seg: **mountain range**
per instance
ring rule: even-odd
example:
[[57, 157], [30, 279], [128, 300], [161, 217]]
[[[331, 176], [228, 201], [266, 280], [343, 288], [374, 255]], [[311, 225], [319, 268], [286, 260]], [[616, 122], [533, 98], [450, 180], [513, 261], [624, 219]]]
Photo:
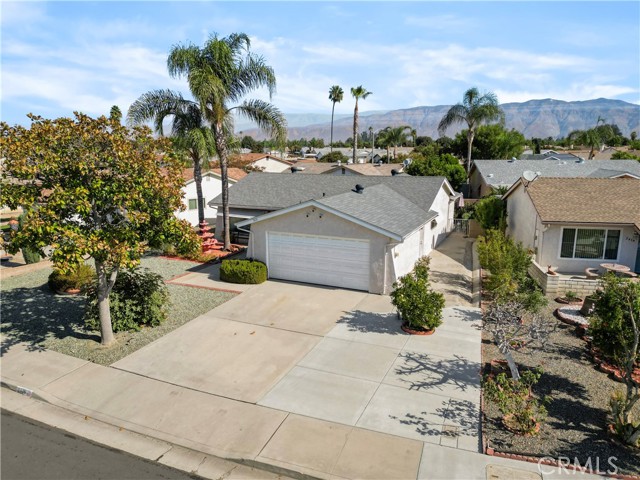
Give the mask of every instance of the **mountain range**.
[[[640, 133], [640, 105], [617, 100], [600, 98], [593, 100], [569, 102], [551, 99], [533, 100], [521, 103], [512, 103], [500, 104], [505, 113], [505, 126], [520, 131], [527, 138], [553, 138], [564, 137], [573, 131], [593, 128], [600, 117], [610, 124], [616, 124], [627, 138], [633, 130]], [[360, 131], [368, 130], [371, 126], [375, 132], [388, 126], [408, 125], [416, 130], [418, 136], [428, 136], [438, 138], [437, 125], [450, 107], [450, 104], [439, 106], [425, 106], [379, 112], [361, 112], [360, 117]], [[308, 138], [321, 138], [328, 142], [330, 135], [330, 114], [293, 114], [287, 115], [289, 139]], [[334, 124], [334, 141], [345, 140], [352, 136], [352, 115], [335, 115]], [[264, 134], [248, 125], [243, 125], [243, 135], [250, 135], [259, 140], [264, 139]], [[452, 137], [467, 125], [459, 124], [446, 131], [447, 136]], [[241, 128], [236, 128], [237, 133]]]

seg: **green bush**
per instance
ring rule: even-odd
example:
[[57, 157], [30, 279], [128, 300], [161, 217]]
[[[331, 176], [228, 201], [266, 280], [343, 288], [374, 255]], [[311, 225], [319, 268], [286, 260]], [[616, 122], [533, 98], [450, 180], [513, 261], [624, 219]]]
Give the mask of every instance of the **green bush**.
[[485, 230], [496, 229], [504, 231], [506, 227], [506, 203], [499, 197], [494, 195], [492, 196], [484, 197], [475, 203], [474, 216]]
[[[43, 258], [39, 251], [33, 248], [29, 247], [22, 247], [21, 251], [26, 264], [30, 264], [37, 263]], [[21, 230], [23, 226], [26, 216], [27, 212], [26, 210], [18, 217], [18, 229]]]
[[51, 290], [55, 292], [63, 292], [70, 289], [78, 289], [83, 290], [90, 286], [90, 284], [96, 279], [96, 272], [91, 266], [83, 263], [79, 265], [74, 271], [66, 274], [56, 269], [51, 273], [48, 279], [48, 285]]
[[490, 378], [485, 378], [485, 391], [489, 399], [496, 404], [505, 418], [505, 424], [511, 429], [521, 434], [532, 435], [536, 433], [537, 425], [546, 419], [547, 411], [543, 403], [547, 403], [545, 398], [541, 403], [532, 393], [533, 386], [539, 381], [542, 371], [539, 369], [535, 371], [527, 371], [523, 372], [519, 381], [509, 378], [503, 372], [494, 379]]
[[441, 293], [431, 290], [429, 284], [429, 268], [430, 258], [423, 257], [416, 262], [412, 272], [399, 278], [394, 284], [391, 294], [392, 303], [397, 309], [402, 319], [407, 323], [410, 328], [429, 330], [437, 328], [442, 322], [442, 313], [445, 303], [444, 297]]
[[347, 162], [348, 161], [348, 157], [343, 154], [342, 152], [338, 151], [335, 151], [322, 155], [318, 161], [320, 162], [331, 163], [336, 163], [339, 161], [343, 162]]
[[[613, 274], [607, 274], [603, 281], [603, 288], [592, 295], [595, 299], [594, 314], [590, 319], [589, 332], [593, 339], [592, 343], [607, 357], [618, 365], [623, 365], [626, 357], [626, 352], [630, 351], [633, 345], [634, 336], [629, 305], [625, 298], [633, 298], [633, 312], [635, 316], [635, 322], [640, 316], [640, 284], [635, 284], [628, 279], [619, 278]], [[640, 361], [640, 349], [635, 360]]]
[[259, 261], [255, 261], [251, 259], [245, 260], [223, 260], [220, 269], [220, 279], [226, 282], [242, 284], [258, 284], [267, 281], [267, 268], [265, 264]]
[[[156, 327], [165, 320], [169, 294], [166, 286], [161, 276], [146, 269], [136, 269], [120, 271], [109, 297], [112, 324], [114, 332], [123, 331], [137, 331], [143, 326]], [[89, 290], [84, 320], [87, 327], [92, 330], [100, 330], [100, 324], [97, 291], [97, 283], [93, 283]]]
[[498, 300], [509, 298], [524, 289], [528, 290], [533, 287], [528, 277], [528, 269], [531, 264], [531, 258], [529, 253], [521, 244], [516, 242], [499, 230], [492, 229], [487, 231], [485, 236], [478, 237], [477, 250], [481, 266], [489, 271], [491, 275], [484, 284], [485, 288]]

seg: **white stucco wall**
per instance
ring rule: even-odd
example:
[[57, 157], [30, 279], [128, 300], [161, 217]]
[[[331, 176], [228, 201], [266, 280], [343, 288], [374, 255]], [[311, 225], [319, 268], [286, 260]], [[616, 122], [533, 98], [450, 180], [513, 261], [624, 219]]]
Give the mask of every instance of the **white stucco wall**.
[[[221, 180], [213, 174], [203, 175], [202, 184], [202, 188], [205, 206], [204, 215], [210, 226], [214, 225], [217, 214], [217, 208], [209, 206], [207, 203], [221, 193], [222, 189]], [[179, 219], [185, 219], [193, 226], [198, 226], [198, 209], [189, 210], [189, 199], [197, 199], [196, 188], [195, 181], [191, 181], [182, 188], [183, 196], [182, 202], [187, 210], [174, 212]]]
[[280, 173], [289, 168], [291, 166], [288, 164], [269, 157], [265, 157], [252, 163], [253, 166], [262, 169], [263, 172]]
[[393, 247], [391, 251], [392, 252], [393, 272], [396, 278], [404, 275], [410, 272], [413, 268], [417, 259], [423, 255], [427, 255], [430, 251], [430, 243], [425, 243], [421, 249], [421, 241], [425, 241], [424, 235], [429, 229], [428, 225], [419, 229], [408, 237], [401, 243]]
[[431, 227], [431, 222], [425, 226], [425, 247], [426, 251], [425, 256], [433, 248], [437, 247], [447, 236], [454, 217], [455, 209], [455, 202], [450, 199], [450, 194], [443, 188], [441, 188], [432, 205], [431, 210], [437, 212], [438, 216], [435, 220], [435, 227]]
[[346, 238], [361, 239], [369, 240], [370, 248], [370, 283], [369, 292], [382, 294], [388, 293], [395, 278], [388, 270], [387, 254], [387, 244], [394, 243], [392, 239], [334, 215], [323, 211], [321, 219], [317, 208], [315, 214], [307, 216], [307, 209], [303, 209], [255, 223], [251, 225], [251, 235], [247, 257], [267, 262], [267, 232], [269, 231]]
[[[535, 249], [538, 245], [538, 241], [536, 238], [537, 225], [539, 221], [537, 212], [532, 202], [523, 185], [521, 183], [515, 190], [510, 193], [506, 200], [507, 204], [507, 234], [528, 248]], [[540, 262], [539, 255], [536, 260]]]

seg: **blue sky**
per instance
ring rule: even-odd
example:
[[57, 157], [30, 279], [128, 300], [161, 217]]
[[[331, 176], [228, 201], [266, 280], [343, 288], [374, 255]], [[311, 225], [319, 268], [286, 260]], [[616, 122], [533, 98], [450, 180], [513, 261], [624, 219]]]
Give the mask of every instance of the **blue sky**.
[[[582, 100], [604, 97], [640, 103], [640, 2], [332, 2], [14, 2], [2, 1], [0, 8], [2, 32], [1, 118], [6, 122], [27, 124], [28, 111], [47, 117], [70, 116], [75, 109], [91, 115], [106, 114], [115, 103], [125, 112], [138, 95], [153, 89], [170, 88], [188, 93], [184, 79], [170, 79], [166, 70], [166, 55], [173, 44], [191, 42], [201, 46], [211, 32], [224, 36], [234, 32], [246, 32], [252, 39], [252, 51], [263, 55], [276, 72], [279, 87], [272, 101], [285, 113], [331, 113], [328, 89], [336, 83], [346, 91], [345, 100], [336, 106], [336, 113], [351, 113], [354, 107], [348, 88], [361, 84], [374, 93], [362, 103], [361, 110], [384, 110], [456, 103], [469, 86], [495, 91], [502, 103], [543, 98]], [[265, 91], [253, 96], [266, 98]]]

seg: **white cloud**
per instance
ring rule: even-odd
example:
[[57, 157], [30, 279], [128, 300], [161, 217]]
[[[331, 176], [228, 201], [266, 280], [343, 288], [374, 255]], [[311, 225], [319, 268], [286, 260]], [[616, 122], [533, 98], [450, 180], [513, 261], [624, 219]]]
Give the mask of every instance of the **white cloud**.
[[565, 88], [559, 88], [555, 87], [549, 90], [525, 90], [513, 91], [505, 89], [497, 89], [495, 92], [502, 103], [521, 102], [533, 99], [539, 99], [552, 98], [557, 100], [572, 101], [576, 101], [600, 98], [615, 98], [621, 95], [639, 93], [640, 90], [622, 86], [616, 85], [581, 83], [574, 83]]
[[38, 2], [10, 1], [2, 1], [0, 4], [0, 17], [2, 26], [20, 25], [22, 29], [32, 24], [37, 23], [45, 19], [46, 15], [46, 11], [45, 4]]
[[434, 30], [451, 30], [467, 28], [468, 26], [472, 25], [472, 21], [468, 19], [449, 14], [443, 14], [445, 15], [423, 16], [409, 16], [404, 20], [405, 25]]

